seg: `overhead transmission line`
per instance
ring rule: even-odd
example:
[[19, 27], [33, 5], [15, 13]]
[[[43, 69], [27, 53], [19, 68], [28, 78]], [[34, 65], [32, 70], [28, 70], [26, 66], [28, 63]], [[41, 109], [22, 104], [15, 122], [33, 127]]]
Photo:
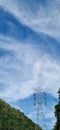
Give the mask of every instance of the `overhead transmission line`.
[[37, 110], [37, 116], [36, 114], [37, 118], [36, 116], [37, 120], [37, 123], [35, 127], [35, 130], [39, 130], [40, 120], [42, 121], [43, 126], [44, 130], [47, 130], [46, 122], [43, 108], [42, 104], [43, 106], [42, 101], [42, 96], [43, 92], [38, 88], [35, 90], [34, 97], [34, 106], [36, 106]]
[[[44, 112], [42, 104], [42, 94], [44, 94], [45, 104], [48, 108], [47, 104], [46, 95], [45, 91], [44, 93], [38, 88], [37, 88], [34, 93], [34, 104], [37, 108], [37, 118], [36, 116], [37, 120], [37, 124], [39, 125], [36, 125], [35, 130], [39, 130], [40, 119], [42, 118], [43, 122], [44, 130], [47, 130], [46, 121]], [[58, 14], [57, 13], [57, 7], [59, 6], [56, 6], [56, 10], [54, 9], [52, 14], [49, 19], [51, 20], [49, 20], [48, 29], [48, 34], [51, 33], [49, 34], [54, 33], [54, 30], [57, 23]], [[51, 49], [51, 46], [48, 42], [48, 44]], [[57, 68], [56, 71], [55, 73], [57, 73]], [[55, 13], [55, 11], [56, 11], [56, 12]], [[54, 20], [54, 21], [53, 22], [53, 20]], [[50, 30], [51, 29], [53, 30]], [[50, 31], [52, 32], [49, 32]], [[52, 82], [53, 82], [53, 81], [52, 80]]]

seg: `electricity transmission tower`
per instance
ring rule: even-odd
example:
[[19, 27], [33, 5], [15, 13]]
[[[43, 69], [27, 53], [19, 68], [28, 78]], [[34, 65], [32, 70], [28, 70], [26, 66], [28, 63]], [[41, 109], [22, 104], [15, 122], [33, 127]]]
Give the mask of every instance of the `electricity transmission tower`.
[[45, 117], [42, 104], [42, 96], [43, 92], [38, 88], [35, 90], [34, 97], [34, 106], [36, 106], [37, 110], [37, 116], [36, 114], [37, 121], [37, 125], [35, 126], [35, 130], [39, 130], [39, 126], [40, 122], [41, 119], [44, 129], [45, 130], [47, 130], [45, 119]]

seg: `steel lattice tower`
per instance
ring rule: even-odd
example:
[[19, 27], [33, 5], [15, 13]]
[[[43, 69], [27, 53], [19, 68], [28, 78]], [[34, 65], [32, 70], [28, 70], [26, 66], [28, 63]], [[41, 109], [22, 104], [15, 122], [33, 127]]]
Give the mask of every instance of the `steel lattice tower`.
[[37, 125], [35, 126], [35, 130], [39, 130], [40, 120], [44, 123], [41, 124], [43, 124], [44, 130], [47, 130], [45, 119], [45, 117], [42, 104], [42, 96], [43, 92], [38, 88], [35, 90], [34, 97], [34, 106], [36, 106], [37, 110], [36, 116], [37, 120]]

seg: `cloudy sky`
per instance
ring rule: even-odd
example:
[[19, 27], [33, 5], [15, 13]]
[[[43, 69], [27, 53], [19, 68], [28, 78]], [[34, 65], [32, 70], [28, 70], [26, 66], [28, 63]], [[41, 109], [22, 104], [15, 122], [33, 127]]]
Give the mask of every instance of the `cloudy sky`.
[[[46, 123], [48, 130], [51, 130], [53, 126], [55, 121], [54, 112], [54, 106], [57, 102], [57, 92], [60, 86], [60, 1], [58, 0], [0, 0], [0, 98], [1, 98], [5, 100], [13, 106], [20, 109], [22, 111], [30, 118], [34, 121], [36, 122], [36, 108], [34, 107], [33, 94], [36, 88], [39, 87], [42, 91], [46, 93], [47, 106], [45, 105], [43, 95], [42, 93], [42, 97], [43, 101], [42, 101], [44, 113], [45, 113]], [[42, 123], [40, 124], [43, 128], [44, 127]]]

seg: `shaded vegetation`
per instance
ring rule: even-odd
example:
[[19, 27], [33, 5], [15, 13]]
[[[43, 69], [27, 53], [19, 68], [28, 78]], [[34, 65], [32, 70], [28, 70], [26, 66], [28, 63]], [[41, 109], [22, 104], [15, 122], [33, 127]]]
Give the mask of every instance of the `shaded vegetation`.
[[[35, 128], [36, 124], [34, 123], [23, 114], [25, 113], [19, 112], [21, 111], [14, 109], [16, 108], [13, 108], [8, 104], [1, 99], [0, 100], [0, 130], [35, 130]], [[39, 130], [43, 130], [40, 128], [39, 126]]]
[[55, 126], [53, 130], [60, 130], [60, 90], [59, 88], [58, 94], [58, 98], [59, 102], [58, 103], [55, 107], [55, 110], [56, 122]]

